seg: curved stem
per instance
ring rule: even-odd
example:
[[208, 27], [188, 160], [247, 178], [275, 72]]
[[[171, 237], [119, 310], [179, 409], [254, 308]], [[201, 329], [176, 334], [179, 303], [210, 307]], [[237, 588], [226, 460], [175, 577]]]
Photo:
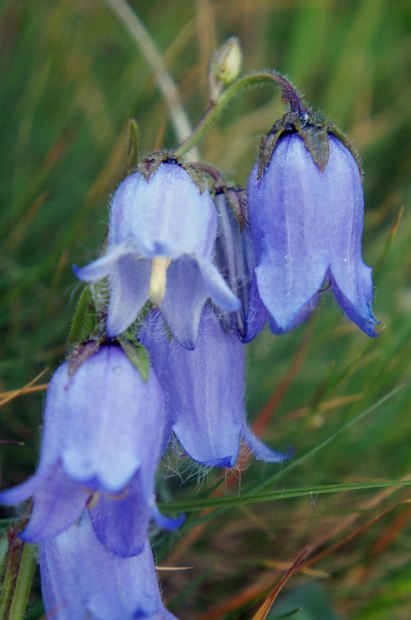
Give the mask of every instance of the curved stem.
[[216, 186], [219, 187], [226, 187], [226, 182], [224, 178], [220, 172], [212, 165], [201, 162], [196, 164], [196, 168], [202, 171], [207, 174], [213, 179]]
[[307, 112], [297, 91], [287, 79], [275, 72], [264, 71], [252, 73], [246, 75], [234, 82], [223, 91], [218, 102], [211, 102], [195, 128], [192, 134], [185, 139], [174, 152], [177, 156], [184, 155], [194, 147], [203, 137], [207, 131], [230, 101], [247, 88], [270, 83], [280, 87], [283, 98], [290, 106], [292, 112], [303, 114]]

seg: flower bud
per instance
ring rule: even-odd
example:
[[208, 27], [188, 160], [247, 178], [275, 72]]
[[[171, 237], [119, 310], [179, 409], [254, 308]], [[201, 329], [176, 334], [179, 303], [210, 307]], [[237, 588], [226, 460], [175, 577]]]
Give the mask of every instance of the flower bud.
[[211, 101], [217, 101], [222, 87], [231, 84], [238, 76], [241, 70], [242, 56], [240, 45], [237, 37], [230, 37], [214, 54], [211, 63], [209, 75]]

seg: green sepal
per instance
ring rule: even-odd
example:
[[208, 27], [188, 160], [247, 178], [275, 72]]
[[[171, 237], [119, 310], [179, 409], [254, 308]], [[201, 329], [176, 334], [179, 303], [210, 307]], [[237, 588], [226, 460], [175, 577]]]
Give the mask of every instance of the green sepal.
[[96, 310], [91, 290], [89, 286], [85, 286], [82, 291], [76, 308], [67, 342], [68, 346], [72, 346], [88, 338], [94, 330], [96, 326]]
[[143, 381], [147, 382], [149, 378], [150, 364], [148, 353], [143, 345], [136, 340], [133, 336], [128, 334], [117, 338], [117, 341], [130, 361], [138, 371]]

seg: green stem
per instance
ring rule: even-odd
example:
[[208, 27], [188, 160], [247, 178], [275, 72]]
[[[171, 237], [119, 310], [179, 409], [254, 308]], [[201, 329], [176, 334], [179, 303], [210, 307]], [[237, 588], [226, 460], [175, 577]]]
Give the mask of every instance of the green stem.
[[36, 566], [36, 554], [34, 545], [24, 543], [17, 538], [14, 530], [12, 535], [9, 539], [9, 547], [6, 574], [2, 586], [0, 609], [0, 616], [1, 620], [23, 620]]
[[30, 544], [24, 544], [22, 555], [14, 591], [13, 599], [8, 617], [8, 620], [21, 620], [25, 617], [25, 612], [29, 596], [36, 567], [36, 549], [34, 545]]
[[297, 92], [291, 84], [284, 78], [280, 75], [274, 72], [265, 71], [247, 74], [234, 82], [221, 94], [220, 99], [216, 102], [211, 102], [190, 136], [185, 139], [175, 151], [175, 156], [180, 156], [184, 155], [192, 149], [202, 139], [209, 128], [216, 120], [226, 106], [245, 89], [264, 84], [274, 84], [281, 89], [283, 97], [289, 104], [292, 111], [302, 113], [307, 112]]
[[300, 488], [288, 488], [264, 493], [245, 495], [213, 497], [207, 499], [193, 500], [189, 499], [170, 502], [159, 503], [159, 508], [163, 513], [196, 512], [209, 509], [224, 509], [253, 504], [305, 497], [315, 498], [320, 495], [346, 492], [353, 491], [366, 491], [378, 489], [393, 488], [407, 488], [411, 486], [411, 480], [403, 480], [373, 481], [350, 483], [340, 483]]

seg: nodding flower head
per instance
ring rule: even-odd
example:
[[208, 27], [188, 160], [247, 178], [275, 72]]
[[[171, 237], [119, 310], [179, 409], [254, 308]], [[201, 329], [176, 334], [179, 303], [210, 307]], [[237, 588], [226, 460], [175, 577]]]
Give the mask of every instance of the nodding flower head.
[[254, 276], [255, 260], [254, 249], [247, 222], [247, 212], [245, 191], [241, 188], [230, 188], [217, 192], [214, 200], [218, 216], [218, 233], [216, 243], [215, 262], [229, 286], [241, 303], [240, 308], [235, 312], [226, 312], [221, 314], [221, 320], [227, 331], [232, 332], [243, 342], [249, 342], [261, 331], [267, 321], [267, 313], [258, 295]]
[[250, 228], [256, 256], [255, 274], [258, 293], [267, 312], [272, 331], [276, 333], [286, 332], [299, 324], [310, 314], [318, 299], [318, 294], [328, 279], [337, 301], [348, 317], [370, 336], [378, 335], [376, 328], [377, 322], [371, 309], [373, 292], [371, 270], [362, 260], [361, 244], [363, 229], [363, 194], [361, 174], [356, 160], [344, 140], [333, 134], [329, 126], [319, 121], [317, 116], [310, 125], [310, 116], [307, 110], [303, 116], [290, 113], [284, 117], [282, 124], [277, 123], [263, 144], [261, 156], [251, 173], [248, 183], [248, 205]]
[[280, 462], [286, 457], [271, 450], [258, 440], [247, 424], [244, 403], [245, 370], [244, 365], [245, 347], [235, 335], [226, 332], [210, 306], [206, 305], [201, 316], [198, 343], [194, 351], [185, 350], [175, 339], [170, 341], [159, 313], [150, 313], [140, 331], [139, 336], [149, 353], [153, 366], [165, 393], [166, 409], [174, 432], [187, 454], [197, 462], [210, 466], [233, 467], [237, 459], [242, 439], [259, 459], [270, 462]]
[[159, 514], [154, 497], [154, 474], [171, 430], [166, 420], [163, 391], [153, 371], [150, 371], [148, 381], [144, 382], [139, 373], [119, 346], [109, 345], [101, 347], [74, 369], [68, 361], [56, 371], [49, 385], [46, 402], [40, 462], [36, 473], [24, 483], [0, 494], [0, 502], [7, 504], [19, 503], [33, 496], [33, 507], [30, 520], [22, 535], [23, 540], [35, 543], [57, 535], [69, 527], [87, 507], [98, 538], [118, 555], [133, 555], [142, 550], [150, 518], [154, 517], [160, 525], [171, 528], [179, 525], [181, 520], [171, 520]]
[[134, 557], [123, 558], [112, 553], [96, 538], [88, 513], [84, 512], [80, 519], [67, 530], [54, 538], [41, 543], [39, 555], [42, 593], [47, 617], [59, 620], [76, 620], [82, 618], [89, 618], [95, 620], [129, 620], [142, 619], [153, 620], [177, 620], [174, 616], [164, 608], [159, 589], [156, 571], [148, 540], [145, 537], [142, 552]]
[[143, 168], [125, 179], [116, 190], [112, 201], [107, 248], [104, 256], [83, 268], [75, 268], [75, 272], [82, 281], [94, 282], [108, 275], [110, 292], [106, 331], [111, 338], [129, 327], [134, 321], [147, 300], [151, 299], [155, 305], [159, 306], [171, 331], [183, 346], [191, 349], [195, 346], [202, 307], [209, 297], [220, 308], [231, 311], [238, 309], [239, 303], [211, 261], [217, 230], [216, 214], [213, 202], [208, 192], [196, 185], [184, 167], [175, 161], [164, 160], [148, 175]]

